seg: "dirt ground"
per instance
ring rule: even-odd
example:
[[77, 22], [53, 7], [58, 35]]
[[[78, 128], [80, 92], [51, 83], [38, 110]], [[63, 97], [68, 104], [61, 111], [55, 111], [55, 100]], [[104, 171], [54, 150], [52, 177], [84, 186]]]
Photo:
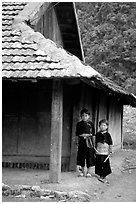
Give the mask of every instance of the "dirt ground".
[[[29, 185], [33, 186], [35, 185], [39, 186], [44, 189], [55, 190], [67, 192], [74, 191], [81, 191], [86, 193], [90, 195], [91, 197], [90, 201], [93, 202], [136, 202], [136, 165], [135, 161], [136, 155], [136, 150], [120, 150], [115, 152], [110, 159], [112, 170], [112, 174], [108, 176], [109, 184], [102, 183], [97, 180], [97, 176], [94, 173], [94, 168], [92, 171], [92, 178], [81, 177], [77, 177], [77, 172], [63, 172], [61, 175], [61, 182], [58, 184], [53, 184], [48, 182], [48, 171], [43, 170], [21, 169], [3, 168], [2, 173], [2, 182], [10, 186], [19, 185]], [[19, 198], [7, 196], [3, 196], [2, 201], [5, 202], [43, 202], [47, 202], [38, 198], [34, 199], [28, 198]]]

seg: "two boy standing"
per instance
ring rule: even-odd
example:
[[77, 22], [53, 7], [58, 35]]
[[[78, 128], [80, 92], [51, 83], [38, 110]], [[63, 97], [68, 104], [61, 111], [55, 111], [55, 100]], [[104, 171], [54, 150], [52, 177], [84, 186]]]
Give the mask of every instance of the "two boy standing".
[[[78, 144], [77, 165], [81, 166], [82, 172], [78, 175], [80, 176], [84, 176], [91, 177], [91, 173], [90, 171], [92, 166], [95, 166], [95, 173], [100, 176], [98, 180], [102, 182], [107, 182], [105, 179], [107, 175], [111, 174], [111, 169], [109, 160], [109, 156], [112, 152], [112, 139], [110, 133], [108, 133], [108, 121], [104, 119], [99, 122], [99, 125], [100, 131], [95, 134], [94, 124], [90, 121], [89, 120], [90, 114], [88, 110], [84, 108], [85, 109], [82, 109], [80, 113], [81, 117], [81, 121], [77, 123], [76, 128], [76, 136], [78, 136]], [[85, 165], [85, 161], [86, 159], [86, 164], [87, 170], [86, 175], [84, 169]], [[95, 155], [96, 153], [96, 157], [95, 159]]]

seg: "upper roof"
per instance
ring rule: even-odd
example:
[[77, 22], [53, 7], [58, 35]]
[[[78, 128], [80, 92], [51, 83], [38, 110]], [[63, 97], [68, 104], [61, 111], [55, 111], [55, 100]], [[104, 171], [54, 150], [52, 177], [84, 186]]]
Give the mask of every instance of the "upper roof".
[[43, 2], [39, 3], [12, 2], [12, 3], [7, 2], [2, 4], [2, 55], [2, 75], [4, 79], [19, 78], [59, 78], [79, 78], [84, 81], [90, 85], [95, 87], [106, 91], [110, 94], [115, 95], [120, 98], [123, 102], [123, 104], [129, 104], [135, 106], [136, 101], [135, 97], [131, 94], [125, 91], [119, 86], [114, 83], [110, 80], [99, 73], [91, 67], [85, 64], [77, 57], [66, 51], [66, 50], [59, 46], [49, 39], [47, 39], [40, 33], [34, 31], [30, 22], [35, 23], [38, 17], [38, 13], [43, 13], [48, 6], [48, 4]]

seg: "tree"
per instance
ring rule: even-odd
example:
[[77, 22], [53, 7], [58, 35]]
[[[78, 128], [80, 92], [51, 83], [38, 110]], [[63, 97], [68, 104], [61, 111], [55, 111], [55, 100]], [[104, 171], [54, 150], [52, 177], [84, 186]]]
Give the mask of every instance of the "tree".
[[131, 92], [135, 94], [136, 72], [136, 10], [136, 3], [134, 2], [89, 2], [85, 3], [77, 2], [76, 5], [79, 22], [80, 29], [85, 58], [86, 63], [87, 63], [98, 71], [111, 79], [124, 88]]

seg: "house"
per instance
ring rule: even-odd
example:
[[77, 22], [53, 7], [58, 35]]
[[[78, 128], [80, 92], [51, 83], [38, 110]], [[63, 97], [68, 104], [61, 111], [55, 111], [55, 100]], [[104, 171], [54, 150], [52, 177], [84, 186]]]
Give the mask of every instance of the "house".
[[84, 58], [75, 9], [74, 3], [70, 2], [62, 2], [54, 3], [42, 2], [40, 3], [6, 2], [2, 4], [2, 107], [2, 154], [3, 166], [50, 169], [50, 178], [51, 182], [58, 182], [60, 179], [60, 173], [61, 169], [64, 171], [75, 170], [76, 166], [76, 157], [77, 149], [75, 141], [75, 126], [79, 119], [79, 112], [82, 107], [87, 107], [90, 111], [96, 130], [98, 130], [98, 121], [104, 118], [108, 119], [110, 124], [109, 129], [113, 137], [114, 149], [122, 147], [122, 132], [123, 105], [128, 105], [135, 106], [136, 102], [135, 97], [98, 72], [88, 65], [84, 64]]

